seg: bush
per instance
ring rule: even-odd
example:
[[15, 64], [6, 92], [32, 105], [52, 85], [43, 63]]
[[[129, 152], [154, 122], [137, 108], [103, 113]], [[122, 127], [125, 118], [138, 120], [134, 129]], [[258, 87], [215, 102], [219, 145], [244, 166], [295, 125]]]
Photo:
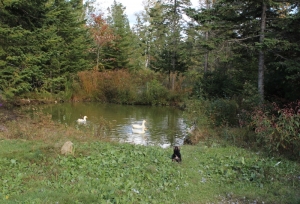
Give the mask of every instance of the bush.
[[196, 124], [198, 126], [208, 126], [210, 123], [210, 121], [206, 113], [209, 102], [204, 100], [189, 100], [185, 102], [186, 104], [185, 110], [184, 113], [184, 117], [188, 120], [186, 121], [191, 123], [188, 125], [192, 126], [194, 124]]
[[214, 125], [219, 126], [223, 125], [236, 126], [238, 123], [237, 117], [238, 109], [238, 104], [233, 100], [222, 99], [218, 99], [213, 101], [208, 105], [207, 110], [208, 108], [207, 113]]
[[184, 111], [183, 115], [189, 127], [188, 126], [187, 130], [189, 133], [185, 139], [184, 140], [184, 144], [196, 144], [200, 142], [202, 140], [208, 140], [213, 135], [212, 130], [214, 130], [210, 128], [211, 122], [208, 117], [206, 113], [209, 102], [204, 100], [200, 100], [196, 99], [198, 100], [189, 100], [185, 101], [185, 111]]
[[89, 71], [85, 71], [78, 73], [79, 79], [82, 87], [90, 98], [99, 100], [103, 102], [109, 102], [122, 104], [123, 103], [133, 103], [136, 99], [136, 85], [135, 87], [136, 82], [135, 78], [129, 72], [125, 70], [119, 70], [115, 71], [107, 71], [101, 72]]
[[260, 96], [259, 96], [257, 88], [253, 84], [249, 82], [245, 82], [243, 88], [243, 90], [241, 96], [242, 97], [241, 104], [241, 108], [242, 108], [249, 111], [253, 110], [253, 108], [258, 106], [260, 101]]
[[257, 141], [263, 146], [270, 152], [289, 152], [296, 156], [300, 154], [300, 111], [300, 101], [291, 103], [283, 108], [278, 107], [278, 105], [274, 103], [270, 110], [262, 108], [255, 110], [252, 116], [252, 120], [255, 127], [256, 137], [257, 135]]
[[142, 98], [144, 98], [144, 101], [140, 101], [149, 104], [155, 105], [162, 104], [166, 104], [166, 100], [168, 95], [168, 91], [158, 80], [154, 79], [147, 83], [146, 91], [142, 94]]
[[[172, 91], [168, 90], [164, 84], [167, 75], [165, 75], [148, 70], [142, 70], [134, 72], [130, 72], [127, 70], [112, 70], [110, 71], [105, 71], [101, 72], [95, 71], [83, 71], [78, 73], [78, 79], [79, 83], [74, 82], [73, 86], [77, 92], [73, 94], [72, 98], [80, 98], [80, 94], [83, 97], [98, 101], [122, 104], [134, 104], [157, 105], [173, 105], [182, 101], [184, 96], [188, 94], [183, 94], [188, 88], [182, 88], [185, 77], [181, 76], [177, 77], [176, 84], [176, 89]], [[83, 91], [87, 94], [82, 94]]]

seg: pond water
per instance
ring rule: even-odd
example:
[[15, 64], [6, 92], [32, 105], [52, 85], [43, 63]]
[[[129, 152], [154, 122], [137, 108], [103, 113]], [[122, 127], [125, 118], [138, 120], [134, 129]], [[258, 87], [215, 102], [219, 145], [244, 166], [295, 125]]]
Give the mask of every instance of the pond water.
[[[135, 106], [110, 104], [90, 103], [63, 103], [61, 104], [54, 104], [43, 107], [44, 112], [52, 115], [52, 119], [66, 125], [73, 126], [79, 129], [89, 131], [95, 131], [103, 119], [110, 122], [112, 127], [110, 131], [105, 136], [113, 140], [121, 142], [125, 142], [144, 145], [158, 145], [165, 147], [176, 145], [182, 145], [184, 137], [187, 135], [187, 125], [184, 121], [183, 115], [183, 111], [177, 109], [172, 107]], [[134, 133], [132, 129], [132, 124], [142, 124], [142, 120], [146, 120], [145, 126], [146, 128], [145, 133], [142, 134]], [[88, 116], [86, 124], [78, 124], [76, 120], [83, 117]]]

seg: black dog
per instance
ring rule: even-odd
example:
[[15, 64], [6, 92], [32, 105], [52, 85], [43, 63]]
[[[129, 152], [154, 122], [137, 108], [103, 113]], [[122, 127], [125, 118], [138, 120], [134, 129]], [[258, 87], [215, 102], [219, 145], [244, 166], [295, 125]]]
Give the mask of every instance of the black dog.
[[172, 157], [172, 161], [180, 162], [183, 160], [181, 158], [180, 147], [176, 146], [174, 146], [174, 151]]

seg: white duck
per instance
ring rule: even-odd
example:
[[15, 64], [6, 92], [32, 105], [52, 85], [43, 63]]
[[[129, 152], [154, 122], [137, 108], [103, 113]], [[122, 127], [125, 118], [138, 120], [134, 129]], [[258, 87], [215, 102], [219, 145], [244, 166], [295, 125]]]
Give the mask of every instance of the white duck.
[[132, 128], [132, 133], [138, 134], [142, 134], [145, 133], [145, 127], [140, 128], [142, 129], [136, 129]]
[[136, 129], [139, 129], [145, 127], [145, 125], [146, 121], [144, 119], [142, 122], [142, 125], [138, 124], [132, 124], [132, 127]]
[[170, 144], [160, 144], [160, 147], [163, 148], [168, 148], [172, 145]]
[[80, 123], [86, 123], [86, 119], [89, 117], [85, 116], [84, 115], [83, 119], [78, 119], [77, 122]]

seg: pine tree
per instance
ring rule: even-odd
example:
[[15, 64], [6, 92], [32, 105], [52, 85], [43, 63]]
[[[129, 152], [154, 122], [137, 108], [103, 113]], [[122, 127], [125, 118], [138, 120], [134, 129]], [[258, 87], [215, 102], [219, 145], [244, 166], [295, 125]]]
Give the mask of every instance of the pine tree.
[[129, 68], [130, 56], [132, 51], [130, 45], [131, 45], [132, 35], [128, 19], [125, 13], [125, 8], [121, 3], [117, 3], [115, 0], [113, 4], [111, 7], [109, 15], [107, 19], [108, 24], [109, 24], [112, 29], [115, 36], [115, 38], [114, 42], [104, 48], [105, 50], [106, 56], [105, 58], [109, 59], [108, 67], [115, 69]]
[[[299, 28], [300, 18], [300, 14], [299, 9], [296, 9], [298, 6], [291, 1], [280, 5], [280, 11], [279, 18], [270, 27], [269, 25], [269, 30], [272, 29], [272, 37], [276, 39], [276, 43], [273, 43], [274, 48], [268, 53], [267, 58], [273, 59], [267, 62], [268, 70], [265, 76], [266, 80], [265, 88], [266, 96], [267, 100], [274, 100], [274, 95], [278, 99], [285, 103], [291, 101], [297, 101], [300, 97], [300, 32]], [[265, 43], [271, 43], [270, 41]]]
[[40, 42], [38, 36], [40, 35], [39, 31], [41, 30], [46, 18], [45, 15], [47, 10], [43, 7], [44, 1], [30, 1], [20, 0], [18, 1], [6, 1], [1, 3], [0, 10], [0, 86], [0, 90], [4, 91], [4, 94], [8, 96], [12, 96], [31, 91], [41, 86], [43, 77], [42, 70], [42, 63], [43, 65], [45, 54], [40, 52]]
[[32, 91], [38, 91], [45, 90], [50, 92], [57, 93], [64, 90], [66, 81], [70, 78], [72, 73], [86, 69], [89, 65], [86, 57], [89, 44], [89, 38], [88, 33], [84, 26], [84, 22], [82, 18], [83, 9], [81, 0], [35, 0], [31, 1], [21, 0], [12, 1], [8, 0], [1, 2], [0, 11], [0, 38], [0, 85], [0, 89], [10, 96], [23, 94]]
[[[231, 95], [239, 92], [242, 88], [245, 80], [250, 80], [257, 83], [258, 91], [262, 103], [264, 96], [264, 88], [265, 84], [264, 75], [270, 71], [270, 64], [273, 59], [270, 55], [273, 51], [279, 49], [278, 45], [282, 43], [273, 36], [277, 34], [272, 27], [280, 18], [283, 11], [282, 6], [284, 2], [269, 1], [263, 3], [257, 0], [241, 1], [223, 0], [214, 2], [213, 7], [199, 9], [193, 17], [204, 32], [209, 24], [211, 35], [206, 44], [212, 48], [210, 55], [217, 59], [222, 59], [222, 61], [218, 60], [216, 67], [217, 71], [222, 73], [236, 80], [235, 85], [227, 93], [231, 92]], [[214, 50], [218, 51], [218, 55], [214, 55]], [[222, 49], [225, 51], [223, 55], [220, 55]], [[259, 74], [256, 73], [259, 69]]]
[[146, 68], [148, 67], [147, 50], [148, 46], [147, 45], [148, 41], [147, 34], [147, 30], [148, 28], [146, 24], [147, 21], [144, 18], [144, 13], [143, 11], [137, 14], [136, 15], [136, 22], [137, 22], [132, 29], [133, 35], [133, 40], [131, 44], [133, 52], [132, 51], [131, 60], [132, 58], [131, 63], [134, 70], [137, 70], [142, 68]]
[[[183, 20], [184, 9], [190, 5], [190, 0], [176, 0], [174, 1], [165, 1], [157, 2], [151, 10], [149, 14], [151, 18], [150, 21], [150, 27], [152, 34], [152, 46], [150, 49], [152, 60], [150, 63], [152, 69], [162, 71], [174, 76], [175, 71], [183, 71], [187, 68], [185, 59], [186, 55], [184, 50], [182, 49], [186, 47], [182, 45], [183, 37], [184, 26], [185, 24]], [[170, 88], [174, 89], [175, 82], [175, 78], [170, 79]]]

